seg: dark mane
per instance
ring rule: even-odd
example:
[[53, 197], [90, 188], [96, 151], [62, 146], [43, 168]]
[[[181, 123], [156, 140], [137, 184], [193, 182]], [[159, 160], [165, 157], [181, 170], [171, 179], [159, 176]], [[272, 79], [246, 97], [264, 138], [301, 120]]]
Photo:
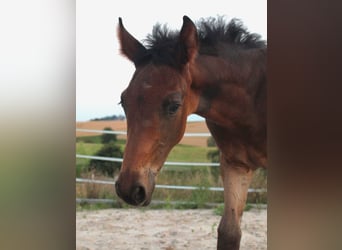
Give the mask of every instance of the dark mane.
[[[266, 48], [266, 41], [262, 40], [260, 35], [255, 33], [250, 33], [239, 19], [232, 19], [228, 24], [223, 17], [214, 18], [210, 17], [211, 18], [202, 19], [196, 23], [199, 41], [199, 54], [206, 54], [217, 55], [218, 45], [221, 43], [232, 45], [234, 45], [238, 48], [245, 49]], [[149, 52], [143, 56], [144, 61], [151, 60], [157, 64], [168, 64], [171, 66], [175, 64], [174, 54], [177, 48], [177, 43], [179, 35], [179, 31], [170, 30], [166, 25], [156, 24], [153, 28], [152, 33], [148, 35], [144, 42]]]
[[211, 46], [215, 46], [219, 42], [237, 45], [243, 48], [249, 49], [252, 48], [264, 48], [266, 45], [266, 41], [262, 40], [260, 35], [255, 33], [250, 33], [247, 29], [239, 19], [233, 19], [227, 24], [222, 16], [217, 18], [209, 18], [200, 20], [197, 24], [198, 28], [200, 47]]

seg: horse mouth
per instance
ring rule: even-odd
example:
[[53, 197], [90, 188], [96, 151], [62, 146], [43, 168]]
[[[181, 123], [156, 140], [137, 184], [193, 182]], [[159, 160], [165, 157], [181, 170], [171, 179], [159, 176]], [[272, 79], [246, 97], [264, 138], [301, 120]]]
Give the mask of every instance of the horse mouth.
[[149, 205], [151, 203], [152, 199], [149, 199], [147, 200], [143, 203], [137, 206], [145, 207]]

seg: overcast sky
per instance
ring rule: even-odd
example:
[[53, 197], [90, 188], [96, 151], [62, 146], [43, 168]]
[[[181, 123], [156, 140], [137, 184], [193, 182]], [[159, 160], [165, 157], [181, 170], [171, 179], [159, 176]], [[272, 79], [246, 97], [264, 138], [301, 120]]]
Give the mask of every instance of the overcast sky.
[[267, 0], [237, 0], [183, 1], [176, 0], [164, 1], [159, 0], [145, 1], [81, 0], [77, 0], [76, 27], [76, 121], [85, 121], [93, 118], [116, 114], [124, 114], [122, 108], [118, 105], [121, 93], [126, 87], [134, 71], [134, 65], [119, 54], [119, 49], [116, 31], [118, 17], [122, 17], [126, 29], [137, 39], [141, 41], [152, 31], [152, 26], [158, 22], [162, 24], [167, 23], [168, 27], [179, 30], [182, 24], [182, 15], [187, 15], [194, 21], [204, 17], [223, 15], [229, 20], [233, 18], [239, 18], [251, 32], [260, 34], [262, 38], [267, 40]]

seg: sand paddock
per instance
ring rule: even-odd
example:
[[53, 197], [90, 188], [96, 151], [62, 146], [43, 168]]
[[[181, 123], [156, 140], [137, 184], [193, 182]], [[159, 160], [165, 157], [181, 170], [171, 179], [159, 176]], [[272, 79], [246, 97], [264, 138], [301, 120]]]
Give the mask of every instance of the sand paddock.
[[[76, 212], [76, 242], [77, 250], [109, 249], [132, 250], [173, 250], [190, 249], [199, 250], [216, 249], [217, 234], [216, 230], [221, 216], [214, 215], [213, 210], [208, 209], [186, 210], [150, 210], [128, 209], [107, 209], [105, 210]], [[242, 234], [241, 250], [262, 250], [267, 249], [267, 209], [252, 209], [252, 210], [244, 212], [242, 222]]]

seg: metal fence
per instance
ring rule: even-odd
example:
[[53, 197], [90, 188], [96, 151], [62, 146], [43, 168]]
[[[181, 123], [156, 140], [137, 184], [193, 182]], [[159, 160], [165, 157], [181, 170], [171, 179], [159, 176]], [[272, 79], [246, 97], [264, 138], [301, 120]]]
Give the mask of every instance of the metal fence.
[[[163, 166], [194, 166], [213, 167], [217, 167], [221, 164], [217, 163], [201, 162], [172, 162], [166, 161]], [[204, 187], [192, 186], [168, 185], [156, 185], [155, 188], [167, 189], [190, 190], [196, 190], [203, 189]], [[91, 159], [101, 160], [105, 161], [122, 162], [123, 160], [122, 158], [108, 157], [92, 156], [88, 155], [76, 154], [76, 158]], [[76, 131], [83, 132], [106, 134], [126, 135], [128, 134], [124, 131], [97, 130], [91, 129], [78, 129], [77, 127]], [[116, 181], [109, 181], [90, 179], [80, 178], [76, 178], [76, 183], [89, 183], [110, 185], [114, 185]], [[75, 202], [82, 203], [80, 202], [95, 203], [112, 203], [114, 200], [106, 199], [95, 199], [77, 198]], [[183, 137], [208, 137], [212, 135], [209, 133], [185, 133]], [[248, 189], [248, 193], [258, 193], [267, 192], [267, 189], [253, 189], [252, 188]], [[205, 187], [206, 191], [207, 190], [212, 191], [223, 191], [223, 187]], [[162, 201], [155, 201], [155, 203], [162, 203]]]

